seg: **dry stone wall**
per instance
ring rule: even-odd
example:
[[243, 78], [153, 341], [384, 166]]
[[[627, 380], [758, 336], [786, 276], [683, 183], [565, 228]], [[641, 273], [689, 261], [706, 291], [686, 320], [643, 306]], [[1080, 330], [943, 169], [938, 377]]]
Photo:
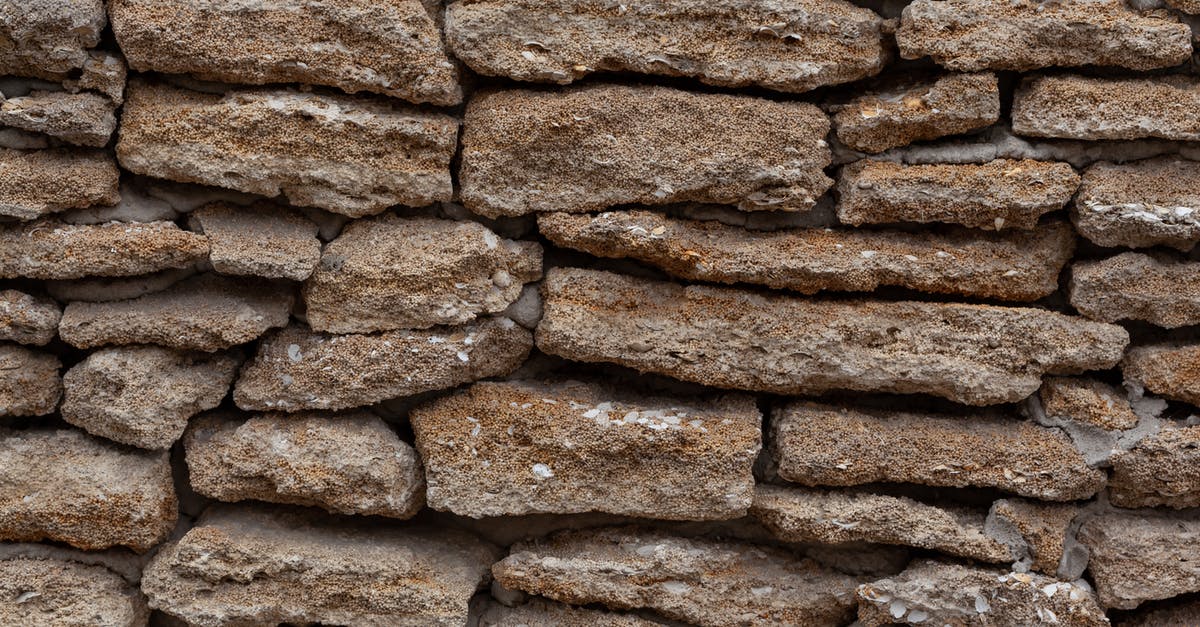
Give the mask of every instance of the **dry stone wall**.
[[0, 625], [126, 627], [324, 625], [528, 627], [1200, 625], [1200, 65], [1200, 2], [1185, 0], [0, 0]]

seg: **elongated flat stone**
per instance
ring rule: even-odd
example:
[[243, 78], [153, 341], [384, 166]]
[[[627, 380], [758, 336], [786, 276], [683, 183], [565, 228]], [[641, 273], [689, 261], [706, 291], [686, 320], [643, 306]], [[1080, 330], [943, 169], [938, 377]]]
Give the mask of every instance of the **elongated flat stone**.
[[87, 49], [97, 46], [107, 22], [103, 0], [23, 0], [19, 2], [5, 2], [0, 8], [0, 65], [3, 74], [55, 79], [71, 70], [82, 67], [88, 58]]
[[756, 232], [714, 221], [683, 220], [648, 211], [624, 211], [585, 215], [558, 213], [539, 215], [539, 231], [558, 246], [573, 248], [601, 257], [635, 259], [658, 267], [679, 278], [730, 284], [748, 283], [812, 294], [821, 291], [872, 291], [881, 286], [898, 286], [928, 292], [1014, 300], [1035, 300], [1058, 290], [1058, 276], [1074, 249], [1074, 235], [1068, 224], [1057, 222], [1034, 231], [992, 235], [964, 229], [943, 233], [815, 228]]
[[25, 151], [0, 148], [0, 170], [6, 173], [0, 179], [0, 215], [27, 220], [68, 209], [115, 204], [121, 199], [118, 190], [119, 173], [116, 162], [108, 155], [99, 151], [45, 150]]
[[56, 355], [6, 343], [0, 343], [0, 416], [40, 416], [53, 413], [62, 395], [62, 385], [59, 373], [62, 364]]
[[1200, 406], [1200, 342], [1160, 344], [1137, 346], [1129, 350], [1121, 365], [1122, 373], [1127, 381], [1133, 382], [1158, 395]]
[[60, 302], [78, 301], [95, 302], [110, 302], [135, 298], [166, 289], [182, 280], [197, 274], [196, 268], [169, 269], [150, 274], [130, 277], [89, 277], [71, 280], [54, 280], [46, 281], [47, 291]]
[[1028, 421], [996, 416], [963, 417], [838, 407], [824, 404], [797, 402], [778, 409], [772, 418], [771, 455], [778, 465], [778, 474], [783, 479], [810, 486], [850, 486], [881, 482], [908, 483], [954, 487], [990, 487], [1032, 498], [1053, 501], [1088, 499], [1104, 486], [1105, 472], [1091, 468], [1065, 433]]
[[207, 80], [241, 84], [298, 83], [335, 86], [349, 93], [369, 91], [411, 101], [447, 105], [459, 104], [462, 95], [455, 67], [447, 57], [435, 19], [419, 0], [394, 0], [382, 3], [365, 0], [270, 0], [254, 3], [163, 0], [117, 0], [110, 3], [109, 9], [116, 38], [132, 69], [192, 75]]
[[218, 95], [132, 81], [123, 113], [117, 155], [123, 167], [136, 173], [183, 182], [211, 185], [272, 197], [283, 194], [294, 205], [313, 206], [353, 217], [375, 214], [397, 204], [417, 206], [451, 199], [450, 159], [454, 156], [458, 122], [447, 115], [424, 112], [380, 99], [309, 93], [287, 90], [237, 90]]
[[147, 625], [150, 613], [144, 597], [136, 586], [129, 583], [118, 574], [102, 566], [85, 564], [63, 559], [42, 559], [23, 557], [0, 559], [0, 623], [8, 625], [41, 626], [71, 626], [102, 625], [118, 627], [134, 627]]
[[480, 612], [478, 627], [529, 627], [541, 625], [560, 627], [661, 627], [661, 623], [643, 618], [636, 615], [575, 607], [538, 598], [515, 607], [507, 607], [495, 601], [490, 602], [486, 608]]
[[[141, 584], [151, 606], [193, 624], [208, 627], [235, 624], [313, 623], [451, 627], [467, 624], [468, 603], [496, 556], [493, 548], [465, 533], [448, 528], [402, 527], [318, 515], [308, 512], [227, 506], [211, 507], [182, 539], [164, 546], [147, 567]], [[197, 589], [209, 590], [209, 594], [196, 594]]]
[[503, 586], [574, 604], [601, 604], [613, 609], [646, 608], [673, 619], [700, 626], [721, 626], [746, 623], [808, 627], [845, 623], [853, 612], [853, 593], [857, 583], [853, 578], [824, 569], [811, 560], [796, 557], [789, 551], [745, 543], [686, 538], [659, 531], [627, 526], [562, 532], [542, 541], [516, 544], [509, 556], [492, 567], [494, 576]]
[[1128, 252], [1098, 261], [1081, 261], [1073, 264], [1069, 293], [1071, 304], [1081, 313], [1089, 318], [1109, 322], [1121, 320], [1142, 320], [1162, 327], [1171, 328], [1200, 324], [1200, 263], [1156, 258], [1145, 254]]
[[234, 389], [234, 399], [239, 407], [246, 410], [291, 412], [308, 409], [343, 409], [363, 406], [384, 400], [452, 387], [483, 378], [509, 374], [526, 359], [533, 343], [529, 332], [506, 318], [485, 318], [460, 327], [437, 327], [426, 330], [402, 330], [371, 334], [332, 335], [312, 331], [306, 327], [293, 325], [269, 336], [260, 344], [257, 355], [243, 369]]
[[1130, 429], [1137, 425], [1138, 419], [1125, 393], [1111, 385], [1092, 379], [1080, 377], [1047, 377], [1038, 393], [1046, 416], [1060, 418], [1110, 431]]
[[1080, 527], [1078, 539], [1089, 548], [1091, 555], [1088, 569], [1095, 584], [1101, 604], [1109, 608], [1131, 609], [1148, 600], [1164, 599], [1187, 593], [1200, 591], [1200, 521], [1193, 516], [1177, 516], [1163, 515], [1151, 510], [1116, 511], [1091, 518]]
[[193, 229], [203, 233], [208, 240], [210, 247], [209, 260], [215, 271], [225, 274], [287, 279], [301, 281], [309, 277], [315, 268], [321, 255], [321, 243], [317, 236], [319, 226], [299, 212], [270, 203], [258, 203], [249, 207], [236, 206], [230, 203], [213, 203], [189, 213], [189, 221]]
[[51, 299], [32, 295], [16, 290], [0, 290], [0, 341], [8, 341], [30, 345], [46, 345], [56, 336], [58, 324], [61, 317], [61, 307]]
[[60, 91], [33, 91], [29, 95], [4, 99], [0, 93], [0, 126], [14, 128], [44, 134], [79, 146], [104, 147], [117, 127], [116, 112], [117, 104], [103, 95], [87, 92], [73, 94]]
[[1189, 141], [1200, 140], [1200, 78], [1187, 75], [1168, 75], [1149, 78], [1109, 79], [1069, 75], [1027, 77], [1016, 92], [1012, 113], [1013, 130], [1017, 135], [1087, 140], [1122, 140], [1148, 138]]
[[0, 278], [71, 279], [93, 276], [133, 276], [166, 269], [188, 267], [207, 256], [209, 249], [207, 240], [201, 235], [182, 230], [170, 222], [125, 223], [115, 222], [97, 225], [71, 225], [52, 217], [35, 221], [0, 225]]
[[537, 346], [544, 352], [577, 361], [612, 363], [714, 386], [787, 394], [813, 394], [836, 389], [933, 394], [967, 404], [981, 405], [1019, 401], [1039, 389], [1042, 375], [1111, 367], [1118, 362], [1129, 337], [1125, 329], [1043, 310], [943, 303], [819, 300], [760, 294], [731, 288], [680, 285], [579, 268], [554, 268], [543, 283], [544, 315], [537, 329]]
[[1072, 219], [1081, 235], [1102, 246], [1145, 247], [1160, 245], [1170, 246], [1186, 252], [1200, 240], [1200, 163], [1174, 158], [1157, 158], [1125, 164], [1101, 162], [1089, 167], [1083, 174], [1082, 184], [1074, 204]]
[[755, 97], [694, 93], [658, 86], [593, 85], [552, 92], [521, 90], [486, 92], [471, 99], [465, 112], [461, 171], [462, 201], [472, 211], [491, 217], [547, 211], [586, 212], [630, 203], [659, 204], [690, 201], [737, 205], [743, 210], [808, 210], [833, 182], [822, 172], [832, 158], [824, 139], [830, 122], [814, 105], [796, 102], [776, 102]]
[[1114, 505], [1127, 508], [1148, 507], [1168, 507], [1178, 509], [1200, 506], [1200, 426], [1168, 428], [1140, 440], [1132, 449], [1115, 453], [1111, 458], [1113, 469], [1109, 484], [1109, 497]]
[[1068, 163], [1038, 161], [1027, 159], [996, 159], [983, 164], [942, 164], [904, 165], [888, 161], [862, 160], [844, 167], [839, 180], [838, 220], [853, 225], [901, 222], [945, 222], [989, 230], [1007, 228], [1034, 229], [1043, 214], [1061, 209], [1069, 202], [1079, 183], [1079, 177]]

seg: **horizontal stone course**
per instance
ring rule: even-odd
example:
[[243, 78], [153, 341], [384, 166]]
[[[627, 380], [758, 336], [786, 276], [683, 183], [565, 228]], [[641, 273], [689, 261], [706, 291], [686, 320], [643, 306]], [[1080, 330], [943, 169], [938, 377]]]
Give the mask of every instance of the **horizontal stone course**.
[[1126, 252], [1109, 258], [1078, 262], [1073, 265], [1069, 291], [1070, 304], [1088, 318], [1109, 322], [1124, 320], [1141, 320], [1161, 327], [1172, 328], [1200, 324], [1200, 263], [1130, 252]]
[[119, 173], [116, 162], [111, 156], [99, 151], [75, 151], [62, 149], [44, 150], [16, 150], [0, 147], [0, 166], [7, 175], [0, 177], [0, 215], [29, 221], [44, 215], [69, 209], [116, 204], [120, 199], [118, 188]]
[[1033, 76], [1025, 78], [1016, 92], [1011, 115], [1014, 133], [1027, 136], [1087, 140], [1125, 140], [1148, 138], [1187, 141], [1200, 140], [1200, 77], [1179, 74], [1142, 78], [1101, 78], [1072, 75]]
[[1081, 235], [1102, 246], [1117, 246], [1138, 248], [1163, 245], [1186, 251], [1192, 248], [1200, 239], [1200, 163], [1172, 158], [1156, 158], [1124, 164], [1105, 162], [1096, 163], [1084, 171], [1081, 186], [1073, 208], [1072, 219]]
[[96, 276], [135, 276], [168, 269], [189, 267], [208, 256], [209, 246], [206, 237], [179, 228], [174, 223], [163, 221], [128, 223], [115, 222], [93, 225], [66, 224], [54, 217], [34, 221], [0, 225], [0, 278], [27, 278], [60, 280]]

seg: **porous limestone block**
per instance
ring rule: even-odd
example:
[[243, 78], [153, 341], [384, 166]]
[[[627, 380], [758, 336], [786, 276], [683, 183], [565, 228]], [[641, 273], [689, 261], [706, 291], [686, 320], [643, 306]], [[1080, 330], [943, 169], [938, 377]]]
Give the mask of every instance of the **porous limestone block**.
[[1117, 452], [1112, 457], [1112, 472], [1108, 486], [1110, 501], [1116, 506], [1126, 508], [1151, 507], [1167, 507], [1178, 509], [1200, 506], [1200, 426], [1169, 427], [1142, 439], [1130, 450]]
[[64, 559], [44, 559], [24, 557], [0, 558], [0, 624], [33, 627], [90, 627], [98, 625], [113, 627], [146, 627], [150, 614], [145, 598], [137, 587], [103, 566], [85, 564]]
[[1115, 511], [1087, 519], [1080, 528], [1077, 538], [1090, 549], [1089, 572], [1096, 586], [1101, 604], [1108, 608], [1133, 609], [1145, 601], [1170, 598], [1178, 595], [1200, 591], [1200, 522], [1195, 516], [1162, 514], [1153, 510]]
[[1013, 498], [996, 500], [990, 509], [984, 528], [987, 534], [1007, 543], [1016, 543], [1018, 538], [1024, 546], [1017, 545], [1021, 561], [1027, 561], [1033, 570], [1062, 579], [1073, 580], [1081, 576], [1087, 561], [1086, 551], [1082, 551], [1078, 544], [1067, 539], [1072, 525], [1084, 508], [1074, 503], [1049, 503], [1041, 501]]
[[106, 96], [89, 92], [71, 93], [64, 91], [51, 91], [35, 90], [24, 96], [6, 98], [0, 93], [0, 127], [8, 127], [46, 135], [78, 146], [105, 147], [117, 127], [116, 110], [118, 105]]
[[1140, 253], [1128, 252], [1100, 260], [1079, 261], [1073, 264], [1069, 291], [1070, 303], [1081, 313], [1091, 319], [1109, 322], [1124, 320], [1142, 320], [1161, 327], [1170, 328], [1200, 324], [1200, 262], [1179, 261]]
[[311, 275], [321, 255], [321, 243], [318, 237], [318, 225], [298, 211], [264, 202], [243, 208], [224, 201], [207, 205], [190, 213], [188, 217], [192, 229], [204, 234], [210, 245], [209, 261], [215, 271], [224, 274], [302, 281]]
[[48, 343], [56, 336], [58, 324], [61, 317], [61, 307], [51, 299], [25, 293], [17, 290], [0, 290], [0, 341], [9, 341], [21, 344], [42, 346]]
[[1124, 392], [1108, 384], [1086, 377], [1046, 377], [1039, 392], [1039, 397], [1046, 416], [1061, 418], [1109, 431], [1116, 431], [1130, 429], [1136, 426], [1139, 420]]
[[0, 148], [0, 168], [5, 174], [0, 180], [0, 215], [25, 220], [30, 220], [52, 213], [75, 208], [116, 204], [121, 198], [118, 190], [119, 172], [116, 162], [110, 155], [100, 151], [57, 149], [28, 151]]
[[1126, 381], [1142, 386], [1154, 394], [1181, 401], [1200, 407], [1200, 342], [1176, 342], [1135, 346], [1130, 348], [1120, 366]]
[[1200, 240], [1200, 163], [1171, 157], [1161, 157], [1130, 163], [1120, 164], [1101, 162], [1092, 165], [1084, 171], [1080, 188], [1073, 208], [1072, 219], [1080, 234], [1099, 245], [1139, 248], [1161, 245], [1169, 246], [1187, 252]]
[[17, 416], [40, 416], [54, 413], [62, 394], [62, 384], [59, 372], [62, 364], [56, 355], [11, 344], [0, 343], [0, 417]]
[[1011, 115], [1014, 134], [1026, 136], [1086, 140], [1125, 140], [1147, 138], [1187, 141], [1200, 140], [1200, 77], [1179, 74], [1141, 78], [1104, 78], [1067, 75], [1034, 76], [1025, 78], [1016, 93]]
[[39, 220], [0, 225], [0, 278], [18, 277], [59, 280], [96, 276], [132, 276], [191, 266], [208, 255], [210, 245], [204, 236], [181, 229], [172, 222], [162, 221], [128, 223], [116, 222], [93, 225], [69, 225], [54, 217]]
[[3, 74], [51, 79], [59, 79], [72, 70], [83, 67], [88, 58], [88, 49], [98, 45], [107, 22], [103, 0], [22, 0], [0, 4], [0, 65]]

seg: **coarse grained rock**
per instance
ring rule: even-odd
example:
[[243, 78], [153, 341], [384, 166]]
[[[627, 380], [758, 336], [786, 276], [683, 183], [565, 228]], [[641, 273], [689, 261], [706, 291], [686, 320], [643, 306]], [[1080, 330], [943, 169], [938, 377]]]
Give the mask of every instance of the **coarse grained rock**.
[[684, 220], [649, 211], [630, 210], [595, 214], [546, 213], [538, 216], [539, 231], [556, 245], [581, 250], [600, 257], [635, 259], [658, 267], [679, 278], [728, 284], [747, 283], [811, 294], [821, 291], [872, 291], [881, 285], [896, 286], [927, 292], [1022, 301], [1036, 300], [1058, 290], [1058, 276], [1074, 250], [1074, 233], [1065, 222], [1050, 223], [1034, 231], [1014, 231], [1000, 235], [960, 229], [940, 233], [879, 230], [805, 228], [758, 232], [713, 221]]
[[1070, 303], [1083, 315], [1095, 320], [1110, 322], [1121, 320], [1142, 320], [1161, 327], [1170, 328], [1200, 324], [1200, 262], [1181, 261], [1139, 253], [1128, 252], [1100, 260], [1080, 261], [1073, 264], [1069, 291]]
[[196, 267], [163, 270], [150, 274], [127, 277], [87, 277], [79, 279], [45, 281], [47, 292], [60, 302], [80, 301], [93, 302], [110, 302], [130, 299], [166, 289], [182, 280], [197, 274]]
[[1139, 419], [1124, 392], [1111, 385], [1087, 377], [1046, 377], [1039, 392], [1039, 398], [1046, 416], [1063, 418], [1109, 431], [1130, 429], [1137, 425]]
[[62, 395], [62, 385], [59, 373], [61, 362], [55, 354], [0, 342], [0, 417], [13, 416], [40, 416], [53, 413]]
[[54, 79], [84, 65], [88, 57], [87, 49], [97, 46], [108, 21], [103, 0], [23, 0], [0, 4], [0, 66], [3, 74]]
[[1025, 71], [1041, 67], [1095, 65], [1144, 70], [1174, 66], [1189, 60], [1192, 51], [1190, 30], [1187, 25], [1162, 13], [1143, 14], [1121, 0], [1071, 0], [1051, 4], [1030, 0], [1000, 3], [989, 0], [916, 0], [904, 8], [896, 39], [902, 58], [911, 59], [929, 56], [940, 65], [956, 70], [971, 71], [986, 69]]
[[1042, 214], [1062, 209], [1070, 200], [1081, 179], [1069, 164], [1028, 159], [997, 159], [980, 164], [928, 164], [908, 165], [887, 161], [864, 159], [843, 167], [839, 179], [837, 213], [840, 222], [852, 225], [909, 222], [923, 223], [946, 222], [985, 230], [999, 230], [1003, 228], [1035, 229]]
[[42, 346], [48, 343], [56, 336], [58, 324], [61, 317], [61, 310], [57, 303], [48, 298], [33, 295], [17, 290], [0, 290], [0, 341], [9, 341], [21, 344]]
[[914, 82], [908, 81], [877, 91], [868, 92], [839, 107], [833, 118], [838, 140], [852, 149], [869, 153], [876, 153], [915, 142], [964, 133], [991, 125], [1000, 118], [1000, 98], [996, 74], [989, 73], [950, 73], [928, 80]]
[[454, 105], [462, 101], [457, 69], [447, 56], [435, 18], [419, 0], [299, 0], [269, 0], [262, 2], [212, 2], [205, 0], [114, 0], [108, 4], [115, 35], [133, 70], [193, 75], [201, 79], [241, 84], [298, 83], [333, 86], [350, 93], [368, 91], [420, 103]]
[[512, 608], [491, 600], [479, 613], [477, 627], [532, 627], [536, 626], [575, 627], [661, 627], [661, 623], [632, 614], [575, 607], [539, 598], [535, 598]]
[[303, 291], [308, 322], [314, 330], [341, 333], [352, 333], [399, 329], [417, 329], [470, 322], [479, 315], [500, 313], [519, 297], [524, 283], [542, 278], [542, 251], [540, 243], [503, 239], [478, 222], [422, 218], [406, 218], [390, 213], [349, 223], [337, 239], [325, 245], [321, 259]]
[[209, 274], [201, 274], [176, 283], [165, 289], [132, 299], [112, 302], [70, 302], [65, 309], [59, 329], [60, 338], [77, 348], [93, 348], [106, 345], [151, 344], [186, 350], [216, 351], [255, 340], [269, 329], [287, 324], [294, 296], [285, 286], [256, 279], [238, 279]]
[[[337, 518], [312, 512], [277, 508], [219, 505], [208, 509], [195, 526], [179, 540], [165, 545], [148, 565], [141, 584], [151, 606], [200, 627], [294, 623], [350, 624], [407, 627], [465, 625], [469, 600], [497, 555], [493, 547], [466, 533], [454, 529], [388, 525], [375, 521]], [[199, 588], [210, 591], [203, 595], [195, 594]]]
[[1077, 538], [1089, 548], [1091, 555], [1088, 568], [1102, 605], [1108, 608], [1132, 609], [1145, 601], [1170, 598], [1182, 594], [1200, 591], [1200, 519], [1190, 515], [1161, 514], [1151, 510], [1123, 511], [1118, 510], [1087, 519], [1080, 528]]
[[5, 174], [0, 180], [0, 215], [29, 221], [47, 214], [74, 208], [116, 204], [120, 199], [118, 188], [119, 172], [116, 162], [110, 155], [101, 151], [58, 149], [28, 151], [0, 148], [0, 168]]
[[63, 559], [39, 559], [23, 557], [0, 559], [0, 624], [34, 627], [92, 627], [96, 625], [115, 627], [142, 627], [148, 624], [150, 612], [145, 599], [138, 588], [126, 581], [118, 574], [102, 566], [85, 564]]
[[165, 539], [175, 525], [178, 513], [168, 454], [127, 448], [73, 429], [39, 429], [22, 431], [0, 430], [0, 539], [19, 541], [58, 541], [86, 550], [98, 550], [120, 545], [143, 553]]
[[1098, 245], [1139, 248], [1160, 245], [1169, 246], [1186, 252], [1200, 240], [1200, 163], [1171, 157], [1162, 157], [1122, 164], [1101, 161], [1084, 170], [1080, 188], [1073, 207], [1072, 219], [1079, 233]]
[[1115, 366], [1128, 340], [1127, 332], [1119, 327], [1037, 309], [907, 301], [839, 300], [804, 299], [723, 287], [685, 286], [592, 270], [562, 267], [551, 269], [542, 285], [545, 312], [536, 332], [537, 346], [544, 352], [577, 361], [612, 363], [713, 386], [785, 394], [813, 394], [835, 389], [932, 394], [966, 404], [982, 405], [1019, 401], [1039, 389], [1042, 374], [1061, 374]]
[[699, 0], [629, 6], [607, 5], [581, 0], [465, 0], [448, 5], [446, 21], [447, 42], [454, 54], [478, 73], [525, 81], [568, 84], [591, 73], [611, 71], [698, 78], [702, 83], [731, 87], [759, 86], [787, 92], [801, 92], [827, 85], [845, 83], [877, 74], [888, 61], [883, 19], [874, 12], [841, 0], [800, 0], [796, 2], [749, 0], [726, 0], [715, 3]]
[[243, 367], [234, 391], [234, 401], [243, 410], [291, 412], [312, 409], [337, 410], [364, 406], [384, 400], [452, 387], [487, 377], [508, 375], [524, 362], [533, 344], [531, 333], [506, 318], [484, 318], [459, 327], [437, 327], [426, 330], [401, 330], [370, 334], [334, 335], [312, 331], [304, 326], [294, 325], [269, 335], [260, 343], [256, 356]]
[[1105, 485], [1105, 472], [1090, 467], [1068, 437], [1059, 430], [1043, 427], [1033, 422], [1001, 416], [959, 416], [846, 407], [800, 401], [776, 408], [771, 420], [770, 455], [778, 465], [777, 474], [785, 480], [809, 486], [852, 486], [878, 482], [905, 483], [953, 487], [989, 487], [1040, 500], [1061, 501], [1088, 499]]
[[56, 218], [45, 218], [38, 220], [0, 225], [0, 278], [71, 279], [93, 276], [133, 276], [167, 269], [188, 267], [207, 256], [210, 246], [204, 236], [181, 229], [172, 222], [162, 221], [139, 223], [112, 222], [98, 225], [76, 225], [64, 223]]
[[751, 396], [735, 395], [696, 398], [641, 394], [598, 382], [572, 381], [479, 382], [467, 389], [412, 410], [409, 417], [426, 470], [430, 507], [472, 517], [550, 513], [604, 512], [656, 519], [689, 520], [731, 519], [745, 515], [753, 497], [754, 483], [752, 468], [761, 446], [761, 416]]
[[1067, 582], [1040, 575], [930, 560], [919, 560], [900, 574], [860, 586], [858, 590], [859, 605], [858, 618], [864, 627], [898, 624], [918, 624], [976, 626], [997, 625], [1062, 625], [1074, 627], [1105, 627], [1110, 624], [1090, 587], [1084, 582]]
[[318, 225], [296, 210], [265, 202], [243, 207], [223, 202], [208, 205], [189, 213], [189, 223], [193, 229], [204, 234], [210, 245], [209, 261], [215, 271], [224, 274], [302, 281], [311, 275], [321, 255], [321, 243], [317, 236]]
[[314, 413], [241, 415], [230, 412], [211, 412], [193, 420], [184, 439], [190, 484], [199, 494], [225, 502], [253, 500], [320, 507], [332, 513], [374, 515], [405, 519], [417, 514], [425, 502], [425, 488], [421, 460], [412, 446], [401, 440], [381, 418], [366, 412], [335, 414]]
[[84, 91], [93, 91], [104, 95], [119, 106], [123, 103], [128, 70], [123, 55], [105, 50], [88, 50], [88, 56], [76, 77], [74, 72], [69, 73], [61, 80], [63, 88], [72, 93], [78, 93]]
[[87, 92], [73, 94], [61, 91], [44, 91], [36, 90], [25, 96], [5, 98], [0, 93], [0, 126], [44, 134], [79, 146], [104, 147], [117, 127], [116, 111], [118, 105], [103, 95]]
[[749, 96], [693, 93], [666, 87], [599, 84], [554, 91], [515, 90], [482, 92], [467, 102], [462, 141], [461, 194], [464, 204], [474, 212], [490, 217], [547, 211], [586, 212], [629, 203], [662, 204], [690, 201], [737, 205], [741, 210], [809, 210], [833, 182], [822, 171], [833, 159], [824, 138], [830, 122], [816, 106], [799, 102], [778, 102]]
[[145, 449], [167, 449], [182, 436], [190, 418], [202, 411], [216, 407], [227, 395], [241, 360], [240, 352], [202, 353], [185, 352], [156, 346], [122, 346], [97, 349], [63, 376], [64, 396], [61, 413], [64, 420], [97, 436]]
[[452, 199], [450, 160], [454, 155], [459, 121], [445, 114], [427, 112], [378, 98], [320, 94], [278, 89], [233, 90], [223, 94], [212, 94], [131, 80], [123, 113], [116, 156], [123, 167], [135, 173], [183, 182], [211, 185], [272, 197], [284, 195], [292, 204], [317, 207], [352, 217], [376, 214], [394, 205], [419, 206]]
[[1175, 342], [1135, 346], [1130, 348], [1121, 364], [1122, 373], [1127, 381], [1137, 384], [1158, 395], [1189, 403], [1200, 408], [1200, 342]]
[[506, 587], [573, 604], [600, 604], [613, 609], [647, 608], [663, 616], [703, 627], [745, 624], [808, 627], [845, 623], [853, 611], [855, 579], [827, 569], [806, 558], [797, 557], [790, 551], [737, 541], [723, 541], [677, 536], [668, 532], [634, 527], [612, 527], [565, 531], [539, 541], [518, 543], [508, 556], [493, 567], [494, 577]]
[[1169, 427], [1138, 441], [1131, 450], [1115, 452], [1111, 459], [1113, 467], [1108, 490], [1111, 504], [1126, 508], [1151, 507], [1167, 507], [1178, 509], [1200, 506], [1200, 426]]
[[1076, 503], [1051, 503], [1025, 499], [1007, 498], [994, 501], [984, 525], [985, 533], [1006, 543], [1015, 542], [1018, 538], [1025, 546], [1019, 548], [1020, 558], [1027, 561], [1033, 570], [1062, 579], [1073, 580], [1080, 577], [1086, 564], [1086, 553], [1081, 560], [1076, 560], [1077, 545], [1068, 546], [1068, 534], [1075, 519], [1084, 509]]
[[1200, 140], [1200, 77], [1185, 75], [1170, 75], [1140, 78], [1102, 78], [1073, 75], [1051, 75], [1026, 77], [1016, 92], [1011, 115], [1014, 134], [1028, 136], [1088, 140], [1124, 140], [1146, 138], [1188, 141]]

